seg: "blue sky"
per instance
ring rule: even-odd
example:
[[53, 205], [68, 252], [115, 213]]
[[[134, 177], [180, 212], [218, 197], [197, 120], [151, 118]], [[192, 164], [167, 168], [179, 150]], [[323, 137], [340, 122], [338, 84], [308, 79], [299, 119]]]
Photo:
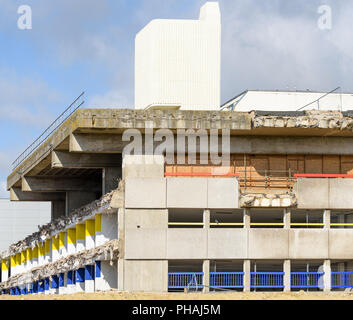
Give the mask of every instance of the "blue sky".
[[[134, 38], [136, 33], [153, 18], [174, 18], [197, 19], [203, 0], [22, 0], [0, 0], [0, 197], [8, 197], [4, 185], [11, 168], [11, 163], [66, 107], [77, 96], [84, 90], [86, 94], [86, 107], [133, 107], [134, 85]], [[338, 86], [344, 91], [353, 91], [353, 0], [325, 0], [221, 0], [220, 4], [222, 16], [222, 103], [245, 89], [307, 89], [328, 91]], [[24, 4], [32, 7], [32, 30], [21, 30], [17, 29], [18, 7]], [[332, 7], [332, 30], [320, 30], [317, 25], [320, 15], [317, 11], [319, 6], [325, 4]]]

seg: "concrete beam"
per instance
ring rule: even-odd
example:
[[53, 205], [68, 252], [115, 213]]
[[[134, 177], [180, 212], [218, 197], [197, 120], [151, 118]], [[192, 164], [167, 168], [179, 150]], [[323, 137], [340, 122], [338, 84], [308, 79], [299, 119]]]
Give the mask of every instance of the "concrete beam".
[[122, 161], [121, 155], [117, 154], [104, 154], [97, 157], [96, 155], [88, 154], [82, 154], [72, 153], [65, 151], [53, 151], [51, 158], [51, 168], [92, 168], [117, 167], [121, 167]]
[[[323, 137], [271, 136], [230, 136], [230, 153], [272, 154], [316, 154], [337, 155], [335, 154], [349, 155], [353, 154], [353, 137]], [[122, 153], [123, 148], [131, 142], [122, 142], [122, 135], [118, 134], [86, 134], [80, 133], [70, 135], [70, 143], [69, 152], [75, 152], [98, 153]], [[177, 138], [174, 134], [174, 150], [177, 151]], [[155, 142], [154, 147], [162, 143], [160, 142]], [[142, 139], [142, 147], [144, 147], [144, 139]], [[195, 145], [199, 146], [199, 139]]]
[[98, 182], [91, 179], [83, 178], [74, 178], [58, 177], [52, 176], [54, 177], [22, 177], [22, 191], [43, 192], [49, 192], [72, 191], [84, 191], [101, 192], [101, 182]]
[[10, 200], [13, 201], [65, 201], [65, 196], [66, 198], [65, 192], [50, 192], [46, 193], [42, 192], [43, 193], [33, 192], [24, 192], [20, 189], [22, 188], [15, 187], [10, 189]]

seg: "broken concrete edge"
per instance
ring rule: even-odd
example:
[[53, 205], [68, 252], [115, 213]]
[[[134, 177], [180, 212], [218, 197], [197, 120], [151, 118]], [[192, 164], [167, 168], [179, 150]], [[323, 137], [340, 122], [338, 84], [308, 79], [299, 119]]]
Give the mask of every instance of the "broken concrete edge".
[[113, 261], [119, 258], [118, 239], [113, 239], [98, 247], [69, 255], [56, 261], [42, 266], [36, 267], [27, 272], [19, 274], [9, 278], [8, 280], [0, 284], [0, 290], [23, 285], [47, 278], [51, 279], [52, 276], [81, 268], [87, 265], [91, 265], [98, 260], [108, 260]]
[[293, 116], [289, 113], [281, 112], [280, 114], [276, 115], [270, 112], [266, 116], [266, 113], [261, 111], [259, 116], [256, 111], [252, 111], [252, 118], [253, 128], [259, 128], [263, 127], [270, 128], [272, 127], [277, 128], [310, 128], [331, 129], [346, 130], [353, 131], [353, 119], [350, 115], [350, 113], [344, 113], [337, 111], [308, 110], [303, 112], [303, 115]]
[[68, 216], [63, 216], [43, 226], [38, 226], [39, 231], [36, 232], [28, 236], [23, 240], [17, 242], [9, 246], [9, 249], [0, 254], [0, 260], [7, 259], [29, 248], [34, 248], [40, 242], [47, 240], [65, 230], [71, 226], [73, 227], [77, 224], [94, 216], [97, 214], [111, 214], [117, 212], [118, 208], [122, 208], [124, 204], [123, 202], [124, 184], [120, 179], [118, 188], [104, 195], [99, 199], [75, 210]]
[[294, 192], [287, 192], [279, 194], [261, 193], [244, 193], [240, 194], [239, 199], [239, 203], [240, 207], [244, 208], [249, 207], [258, 207], [264, 208], [268, 207], [277, 208], [282, 208], [297, 207], [297, 198]]

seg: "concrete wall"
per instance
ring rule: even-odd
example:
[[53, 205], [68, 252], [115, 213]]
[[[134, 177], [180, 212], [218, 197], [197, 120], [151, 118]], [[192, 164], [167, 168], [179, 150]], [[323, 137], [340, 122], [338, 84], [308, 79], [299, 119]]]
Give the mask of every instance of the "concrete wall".
[[353, 208], [353, 196], [352, 192], [353, 188], [353, 179], [331, 178], [298, 178], [295, 189], [298, 201], [298, 208], [313, 209], [349, 209]]
[[238, 208], [239, 189], [237, 178], [131, 178], [129, 177], [125, 179], [126, 183], [125, 204], [125, 208], [144, 208], [148, 209], [153, 208], [198, 208], [223, 209]]
[[124, 269], [123, 282], [123, 287], [119, 286], [119, 290], [130, 291], [136, 291], [159, 292], [168, 292], [168, 261], [148, 260], [123, 260]]
[[291, 229], [287, 230], [281, 229], [159, 229], [137, 229], [126, 233], [125, 244], [125, 259], [132, 259], [351, 259], [353, 255], [353, 250], [349, 245], [349, 239], [353, 239], [353, 230], [339, 230]]

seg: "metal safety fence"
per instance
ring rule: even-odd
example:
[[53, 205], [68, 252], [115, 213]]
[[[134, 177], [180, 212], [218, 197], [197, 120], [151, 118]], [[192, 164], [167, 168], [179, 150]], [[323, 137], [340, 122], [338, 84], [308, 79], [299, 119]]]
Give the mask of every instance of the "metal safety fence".
[[334, 288], [353, 288], [353, 272], [332, 272], [331, 275], [331, 287]]
[[324, 272], [291, 272], [291, 288], [315, 288], [322, 289], [324, 285], [324, 279], [323, 281]]
[[171, 289], [182, 289], [189, 288], [196, 289], [203, 288], [203, 272], [171, 272], [173, 273], [168, 273], [168, 288]]
[[244, 286], [243, 284], [244, 272], [210, 272], [210, 285], [208, 285], [212, 288], [243, 288]]
[[253, 288], [284, 288], [284, 272], [251, 272], [250, 277], [250, 287]]

